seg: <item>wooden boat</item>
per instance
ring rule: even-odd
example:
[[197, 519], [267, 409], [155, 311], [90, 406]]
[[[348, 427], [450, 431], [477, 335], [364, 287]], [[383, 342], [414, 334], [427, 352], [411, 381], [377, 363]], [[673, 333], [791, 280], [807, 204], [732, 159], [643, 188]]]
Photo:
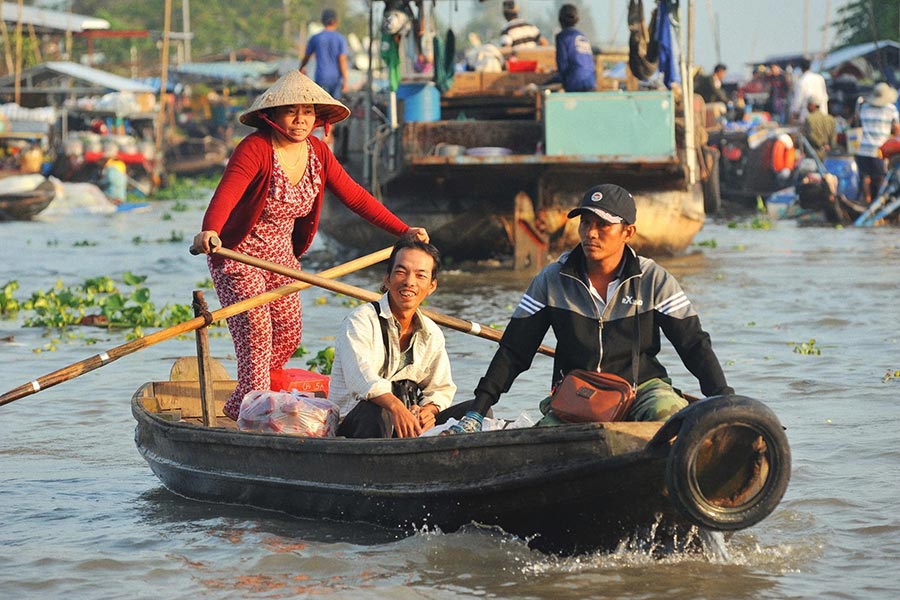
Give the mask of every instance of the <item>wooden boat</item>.
[[621, 539], [649, 530], [688, 533], [695, 525], [725, 532], [749, 527], [766, 517], [779, 504], [790, 476], [790, 452], [782, 427], [773, 413], [760, 402], [741, 396], [711, 398], [695, 402], [665, 423], [600, 423], [493, 431], [474, 434], [386, 440], [319, 438], [239, 431], [232, 420], [221, 416], [221, 408], [236, 384], [232, 381], [213, 381], [216, 418], [211, 427], [203, 424], [198, 381], [163, 381], [143, 384], [132, 397], [132, 412], [137, 422], [135, 437], [138, 450], [167, 489], [183, 496], [210, 502], [234, 503], [281, 511], [304, 518], [369, 523], [411, 533], [424, 526], [450, 532], [470, 522], [499, 527], [526, 540], [537, 549], [565, 554], [614, 548]]
[[[373, 188], [384, 204], [407, 222], [426, 227], [441, 252], [458, 260], [514, 257], [517, 268], [543, 254], [556, 254], [577, 244], [577, 221], [567, 222], [566, 214], [579, 202], [584, 191], [599, 182], [618, 183], [633, 193], [637, 205], [638, 231], [633, 245], [644, 255], [673, 255], [688, 247], [706, 219], [703, 182], [690, 183], [682, 137], [676, 138], [675, 99], [670, 91], [604, 92], [531, 96], [530, 118], [480, 119], [477, 103], [465, 110], [468, 120], [456, 120], [453, 115], [463, 111], [459, 96], [441, 99], [442, 121], [403, 121], [396, 130], [386, 129], [368, 168]], [[348, 247], [367, 251], [383, 245], [389, 239], [357, 218], [337, 202], [325, 202], [320, 228], [331, 238]], [[346, 165], [355, 178], [363, 180], [362, 152], [352, 152], [365, 144], [352, 136], [359, 130], [350, 123]], [[466, 101], [483, 100], [492, 96], [463, 96]], [[504, 96], [518, 107], [520, 97]], [[512, 73], [510, 87], [519, 81]]]
[[0, 178], [0, 221], [25, 220], [30, 220], [46, 208], [53, 200], [56, 194], [56, 188], [50, 180], [40, 174], [32, 174], [28, 175], [18, 175]]
[[[718, 186], [706, 186], [710, 168], [699, 168], [703, 153], [694, 136], [697, 110], [684, 110], [680, 91], [641, 89], [629, 70], [625, 78], [609, 78], [598, 69], [597, 92], [551, 93], [548, 72], [455, 72], [451, 88], [440, 94], [432, 83], [410, 72], [394, 94], [372, 94], [350, 103], [365, 103], [365, 109], [352, 111], [350, 121], [335, 128], [335, 150], [354, 178], [368, 185], [374, 195], [406, 222], [427, 228], [432, 239], [445, 255], [457, 260], [512, 259], [514, 269], [539, 269], [552, 257], [577, 244], [577, 220], [569, 223], [565, 216], [588, 188], [599, 183], [617, 183], [634, 194], [637, 207], [637, 234], [631, 244], [645, 255], [673, 255], [687, 248], [704, 223], [707, 206], [719, 207]], [[325, 202], [320, 227], [333, 242], [350, 249], [370, 251], [390, 241], [384, 234], [363, 222], [337, 202]], [[539, 63], [555, 69], [555, 48], [532, 49]], [[627, 63], [628, 54], [596, 55], [598, 66]], [[369, 128], [374, 115], [383, 115], [383, 121]], [[690, 81], [685, 88], [692, 99]]]
[[166, 172], [177, 175], [194, 175], [223, 171], [230, 150], [225, 142], [212, 136], [206, 136], [201, 138], [189, 138], [166, 149], [165, 156], [165, 164]]

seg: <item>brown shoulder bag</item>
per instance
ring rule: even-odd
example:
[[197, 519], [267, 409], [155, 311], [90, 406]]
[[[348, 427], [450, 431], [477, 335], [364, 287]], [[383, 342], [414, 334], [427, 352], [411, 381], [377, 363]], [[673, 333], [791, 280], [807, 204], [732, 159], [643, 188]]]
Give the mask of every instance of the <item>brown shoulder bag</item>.
[[623, 420], [635, 398], [634, 388], [627, 380], [614, 374], [576, 369], [568, 373], [553, 393], [550, 405], [552, 412], [561, 420], [572, 423], [585, 422], [603, 422]]
[[565, 375], [552, 394], [550, 408], [553, 414], [563, 421], [571, 423], [620, 421], [624, 419], [636, 397], [639, 365], [638, 347], [640, 338], [639, 311], [636, 310], [633, 342], [632, 347], [632, 383], [617, 375], [610, 373], [574, 369]]

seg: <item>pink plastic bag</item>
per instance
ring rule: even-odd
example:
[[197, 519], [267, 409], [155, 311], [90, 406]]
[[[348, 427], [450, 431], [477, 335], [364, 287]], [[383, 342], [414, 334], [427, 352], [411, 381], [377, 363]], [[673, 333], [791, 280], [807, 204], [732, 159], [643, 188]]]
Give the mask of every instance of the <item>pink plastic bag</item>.
[[304, 395], [296, 391], [290, 392], [278, 392], [267, 390], [254, 390], [245, 395], [241, 404], [237, 425], [240, 430], [270, 432], [313, 437], [334, 437], [339, 423], [339, 408], [327, 399]]

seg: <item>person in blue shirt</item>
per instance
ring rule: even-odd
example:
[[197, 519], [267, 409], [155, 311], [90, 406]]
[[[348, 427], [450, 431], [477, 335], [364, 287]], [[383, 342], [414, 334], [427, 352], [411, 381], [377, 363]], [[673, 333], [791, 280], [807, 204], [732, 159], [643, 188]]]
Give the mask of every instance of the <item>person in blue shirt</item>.
[[349, 51], [347, 40], [341, 33], [337, 31], [338, 23], [336, 12], [331, 9], [323, 9], [321, 17], [325, 29], [310, 38], [300, 65], [300, 71], [305, 74], [305, 68], [310, 59], [314, 54], [316, 61], [316, 67], [313, 79], [317, 84], [323, 88], [334, 98], [340, 98], [346, 90], [347, 82], [347, 58]]
[[573, 4], [563, 4], [560, 9], [558, 18], [562, 31], [556, 35], [556, 51], [557, 73], [548, 83], [562, 83], [564, 90], [568, 92], [594, 91], [596, 87], [596, 73], [594, 57], [591, 45], [586, 36], [574, 27], [579, 21], [578, 9]]

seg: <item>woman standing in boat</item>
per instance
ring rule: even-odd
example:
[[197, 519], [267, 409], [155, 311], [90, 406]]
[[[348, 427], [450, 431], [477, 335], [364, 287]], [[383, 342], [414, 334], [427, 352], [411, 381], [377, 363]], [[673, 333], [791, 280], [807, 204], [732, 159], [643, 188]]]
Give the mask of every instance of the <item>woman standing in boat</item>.
[[[310, 134], [315, 128], [323, 125], [326, 135], [330, 126], [349, 117], [349, 109], [300, 72], [292, 71], [273, 84], [240, 117], [241, 123], [258, 128], [235, 148], [203, 219], [202, 231], [194, 237], [194, 248], [209, 254], [212, 240], [217, 237], [226, 248], [300, 270], [300, 258], [310, 246], [317, 230], [325, 188], [330, 191], [344, 204], [372, 224], [394, 235], [428, 242], [426, 229], [410, 227], [388, 210], [348, 175], [325, 143]], [[270, 370], [283, 368], [298, 346], [301, 338], [301, 305], [298, 293], [228, 318], [228, 323], [236, 351], [238, 386], [224, 408], [225, 415], [237, 419], [243, 395], [254, 389], [269, 389]], [[215, 288], [222, 307], [293, 282], [290, 278], [211, 254], [207, 259]]]

